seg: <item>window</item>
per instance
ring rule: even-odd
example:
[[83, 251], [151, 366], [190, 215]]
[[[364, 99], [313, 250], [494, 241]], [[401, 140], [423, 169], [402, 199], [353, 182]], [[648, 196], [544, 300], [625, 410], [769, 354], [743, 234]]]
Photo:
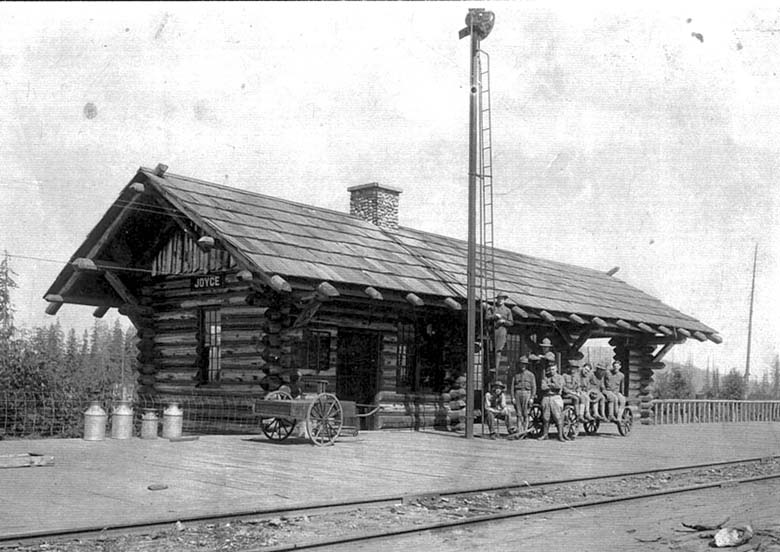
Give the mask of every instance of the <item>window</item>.
[[199, 383], [215, 383], [219, 382], [221, 374], [221, 312], [217, 309], [202, 309], [200, 318], [199, 347], [198, 377]]
[[414, 385], [416, 360], [415, 333], [414, 325], [410, 324], [399, 324], [397, 336], [397, 388], [413, 389]]
[[306, 336], [306, 358], [304, 364], [304, 368], [316, 372], [320, 372], [329, 370], [330, 364], [331, 337], [329, 332], [324, 331], [308, 330]]

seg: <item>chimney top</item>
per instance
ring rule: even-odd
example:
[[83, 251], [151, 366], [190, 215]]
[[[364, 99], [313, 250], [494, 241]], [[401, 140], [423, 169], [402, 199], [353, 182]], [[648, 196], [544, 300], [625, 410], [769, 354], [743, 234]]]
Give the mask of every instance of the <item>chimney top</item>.
[[398, 228], [398, 209], [400, 189], [373, 182], [349, 187], [350, 197], [350, 214], [381, 227], [394, 229]]
[[362, 190], [375, 189], [383, 190], [388, 192], [398, 194], [402, 193], [401, 189], [386, 185], [383, 185], [376, 182], [366, 183], [367, 184], [356, 185], [348, 188], [347, 191], [354, 192]]

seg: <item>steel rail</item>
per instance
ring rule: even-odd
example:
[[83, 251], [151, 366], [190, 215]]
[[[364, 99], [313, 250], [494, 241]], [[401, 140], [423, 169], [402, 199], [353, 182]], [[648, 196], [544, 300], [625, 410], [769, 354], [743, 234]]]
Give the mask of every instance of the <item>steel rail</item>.
[[[48, 539], [83, 538], [98, 534], [105, 536], [169, 528], [174, 522], [193, 523], [231, 521], [244, 519], [273, 518], [283, 516], [288, 517], [349, 510], [360, 507], [374, 507], [389, 506], [414, 499], [435, 496], [465, 496], [484, 493], [491, 493], [521, 489], [536, 489], [578, 483], [584, 483], [666, 472], [676, 472], [733, 465], [767, 462], [780, 458], [780, 454], [767, 456], [651, 469], [647, 470], [622, 472], [612, 474], [532, 482], [526, 482], [468, 488], [455, 488], [400, 495], [382, 496], [358, 500], [354, 499], [335, 502], [322, 502], [293, 507], [239, 510], [222, 514], [209, 514], [182, 516], [174, 516], [164, 519], [123, 524], [83, 526], [65, 530], [44, 530], [13, 534], [0, 535], [0, 545], [11, 542], [38, 541]], [[722, 485], [725, 481], [720, 481], [712, 486]], [[276, 550], [269, 547], [262, 550]], [[290, 548], [279, 548], [284, 551]], [[475, 517], [468, 520], [479, 519]]]
[[624, 502], [647, 499], [662, 496], [700, 491], [712, 488], [744, 484], [773, 479], [780, 479], [780, 473], [739, 479], [728, 480], [630, 495], [585, 501], [516, 512], [503, 512], [422, 525], [410, 526], [371, 533], [346, 536], [312, 542], [274, 547], [250, 548], [243, 549], [242, 552], [278, 552], [321, 548], [414, 534], [437, 530], [458, 528], [463, 526], [494, 522], [514, 518], [528, 517], [564, 511], [598, 507]]

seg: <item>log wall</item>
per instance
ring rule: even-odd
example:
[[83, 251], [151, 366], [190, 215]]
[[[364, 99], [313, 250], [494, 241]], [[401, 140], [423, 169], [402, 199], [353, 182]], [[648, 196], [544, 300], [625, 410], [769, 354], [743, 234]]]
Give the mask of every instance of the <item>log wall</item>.
[[195, 390], [197, 371], [200, 308], [205, 307], [219, 307], [221, 315], [221, 378], [219, 389], [226, 394], [264, 393], [260, 384], [266, 374], [263, 370], [266, 363], [263, 358], [266, 347], [264, 339], [267, 307], [247, 304], [247, 300], [254, 295], [248, 285], [239, 282], [231, 283], [220, 289], [191, 291], [189, 277], [165, 279], [142, 289], [142, 302], [151, 306], [154, 312], [148, 318], [148, 327], [142, 330], [139, 348], [144, 391], [165, 394], [192, 394]]
[[[280, 383], [278, 376], [284, 376], [297, 368], [303, 372], [302, 389], [313, 394], [323, 382], [329, 392], [337, 392], [338, 338], [340, 329], [363, 329], [379, 333], [381, 337], [375, 400], [381, 407], [365, 427], [378, 428], [412, 428], [433, 427], [443, 415], [441, 394], [410, 393], [398, 392], [398, 324], [402, 316], [409, 321], [406, 305], [363, 305], [358, 301], [325, 301], [305, 327], [295, 327], [295, 320], [305, 307], [280, 294], [260, 294], [247, 283], [228, 276], [224, 288], [190, 290], [190, 275], [161, 277], [140, 290], [140, 303], [146, 308], [144, 316], [137, 316], [134, 320], [139, 325], [139, 393], [160, 396], [264, 396], [270, 377], [277, 376], [271, 384], [272, 390]], [[218, 385], [197, 385], [200, 309], [218, 307], [221, 315], [221, 379]], [[304, 368], [307, 329], [330, 333], [329, 370], [317, 372]]]

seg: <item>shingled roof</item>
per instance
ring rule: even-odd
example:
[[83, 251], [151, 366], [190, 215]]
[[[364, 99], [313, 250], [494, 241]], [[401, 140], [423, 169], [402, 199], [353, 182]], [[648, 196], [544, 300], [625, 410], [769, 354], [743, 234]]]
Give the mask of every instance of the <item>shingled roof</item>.
[[[327, 281], [333, 284], [353, 284], [403, 292], [466, 299], [466, 241], [406, 228], [391, 229], [381, 228], [349, 214], [302, 204], [168, 173], [158, 176], [152, 170], [140, 169], [152, 187], [185, 215], [213, 232], [215, 237], [231, 245], [245, 261], [267, 274]], [[496, 289], [508, 293], [511, 303], [533, 314], [543, 310], [564, 321], [572, 314], [585, 318], [599, 317], [612, 325], [619, 320], [632, 325], [643, 323], [712, 335], [715, 331], [699, 321], [668, 306], [657, 299], [622, 281], [597, 270], [532, 257], [511, 251], [495, 250]]]
[[[187, 219], [224, 244], [240, 266], [269, 276], [346, 286], [371, 286], [381, 291], [411, 293], [427, 298], [466, 300], [466, 241], [403, 227], [392, 229], [378, 226], [349, 214], [302, 204], [169, 173], [141, 168], [64, 268], [46, 294], [52, 314], [64, 302], [118, 306], [124, 302], [112, 284], [95, 272], [79, 270], [79, 258], [121, 263], [123, 248], [131, 248], [134, 265], [124, 278], [132, 279], [147, 271], [162, 236], [170, 229], [171, 221]], [[604, 327], [640, 332], [691, 335], [701, 340], [721, 341], [715, 330], [634, 287], [604, 272], [496, 249], [495, 254], [496, 290], [509, 294], [509, 303], [530, 319], [592, 322]], [[160, 208], [153, 198], [135, 191], [142, 181], [170, 207]], [[148, 198], [138, 203], [140, 195]]]

